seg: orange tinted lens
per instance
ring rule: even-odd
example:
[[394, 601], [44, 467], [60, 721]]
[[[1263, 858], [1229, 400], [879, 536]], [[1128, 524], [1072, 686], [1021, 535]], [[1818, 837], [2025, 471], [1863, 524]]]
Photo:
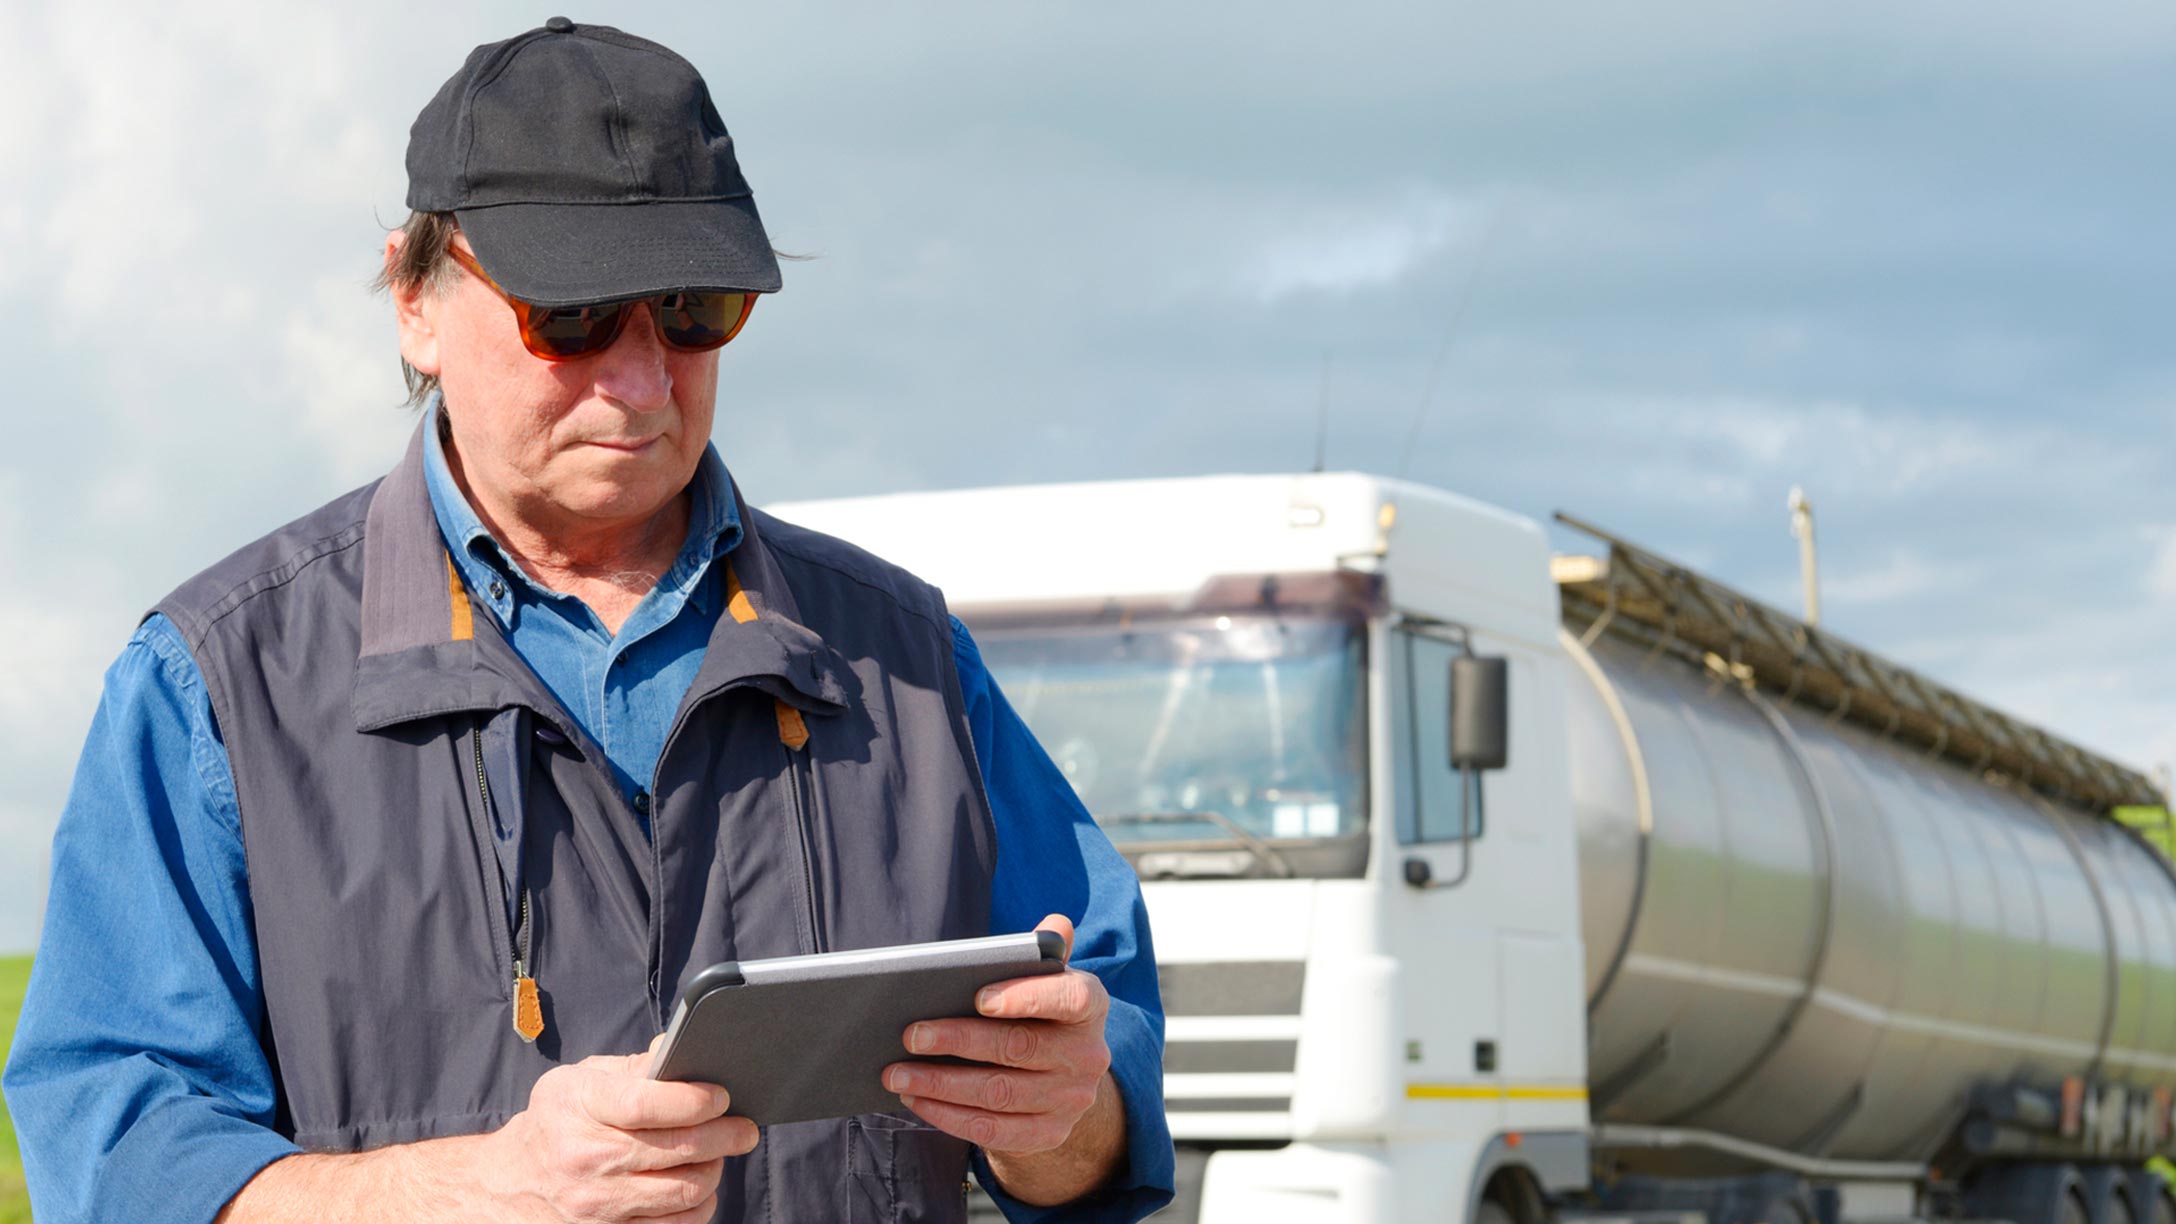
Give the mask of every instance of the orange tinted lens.
[[527, 307], [523, 321], [523, 339], [533, 353], [550, 359], [566, 359], [600, 351], [616, 340], [624, 321], [626, 303], [557, 308]]
[[726, 292], [682, 292], [657, 299], [657, 317], [661, 333], [666, 342], [679, 349], [699, 351], [721, 347], [736, 334], [752, 306], [753, 294]]

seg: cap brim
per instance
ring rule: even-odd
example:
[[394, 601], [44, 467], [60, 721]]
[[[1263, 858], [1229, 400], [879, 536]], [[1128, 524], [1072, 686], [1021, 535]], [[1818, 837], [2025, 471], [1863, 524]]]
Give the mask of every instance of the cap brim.
[[572, 305], [693, 289], [774, 292], [782, 285], [778, 263], [750, 196], [736, 199], [613, 204], [510, 204], [456, 211], [456, 217], [480, 263], [509, 295], [538, 306]]

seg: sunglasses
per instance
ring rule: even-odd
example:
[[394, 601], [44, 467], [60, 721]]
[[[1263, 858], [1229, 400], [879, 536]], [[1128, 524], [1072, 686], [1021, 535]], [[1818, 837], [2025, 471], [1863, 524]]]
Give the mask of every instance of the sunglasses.
[[537, 306], [511, 296], [493, 280], [467, 250], [449, 244], [447, 254], [506, 301], [514, 313], [524, 346], [535, 356], [548, 361], [568, 361], [600, 353], [616, 342], [635, 306], [650, 305], [660, 337], [668, 347], [684, 352], [704, 352], [722, 347], [737, 335], [752, 312], [757, 293], [734, 291], [679, 291], [620, 301], [558, 307]]

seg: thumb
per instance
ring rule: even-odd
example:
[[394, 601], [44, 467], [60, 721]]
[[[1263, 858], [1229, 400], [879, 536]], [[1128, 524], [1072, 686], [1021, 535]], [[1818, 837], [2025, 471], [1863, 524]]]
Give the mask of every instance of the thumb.
[[1052, 931], [1058, 933], [1064, 941], [1065, 957], [1069, 963], [1073, 946], [1075, 933], [1074, 925], [1069, 918], [1064, 915], [1055, 913], [1047, 916], [1038, 924], [1036, 931]]
[[623, 1074], [646, 1078], [665, 1042], [665, 1034], [661, 1034], [652, 1039], [645, 1051], [609, 1058], [608, 1068]]

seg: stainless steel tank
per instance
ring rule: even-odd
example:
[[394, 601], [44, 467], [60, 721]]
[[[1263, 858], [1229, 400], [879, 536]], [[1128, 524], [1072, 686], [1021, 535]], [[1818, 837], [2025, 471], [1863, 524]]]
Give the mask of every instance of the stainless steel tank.
[[1694, 1127], [1842, 1159], [1924, 1159], [1949, 1134], [1976, 1083], [2023, 1080], [2044, 1088], [2077, 1074], [2142, 1089], [2176, 1085], [2176, 876], [2157, 854], [2116, 823], [1995, 785], [1855, 727], [1703, 675], [1679, 660], [1606, 638], [1589, 647], [1564, 639], [1588, 682], [1574, 685], [1570, 705], [1590, 1019], [1590, 1086], [1597, 1120]]

